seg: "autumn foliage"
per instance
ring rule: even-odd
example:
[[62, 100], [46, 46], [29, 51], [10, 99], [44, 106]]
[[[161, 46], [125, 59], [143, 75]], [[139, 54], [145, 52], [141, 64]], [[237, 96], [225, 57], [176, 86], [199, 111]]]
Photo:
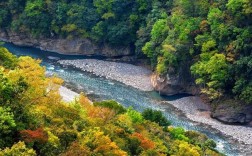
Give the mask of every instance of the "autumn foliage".
[[48, 136], [46, 132], [41, 128], [39, 128], [35, 130], [24, 130], [20, 131], [20, 133], [22, 140], [23, 140], [28, 143], [34, 142], [45, 143], [48, 141]]
[[0, 130], [0, 149], [0, 156], [11, 155], [32, 156], [41, 155], [80, 156], [118, 156], [139, 155], [143, 156], [148, 155], [158, 156], [171, 155], [196, 155], [206, 153], [209, 155], [221, 155], [214, 150], [214, 142], [193, 132], [186, 132], [182, 129], [167, 129], [168, 122], [160, 112], [149, 110], [142, 114], [131, 108], [125, 108], [115, 101], [110, 101], [92, 102], [82, 93], [77, 100], [67, 103], [62, 101], [59, 92], [59, 88], [63, 81], [56, 77], [45, 77], [45, 68], [39, 65], [41, 61], [33, 59], [29, 57], [22, 57], [18, 58], [12, 55], [7, 51], [0, 48], [0, 112], [3, 112], [0, 116], [0, 126], [2, 122]]
[[151, 149], [153, 149], [155, 146], [154, 142], [153, 142], [147, 138], [145, 138], [142, 134], [138, 133], [134, 133], [133, 132], [132, 137], [138, 138], [141, 143], [140, 146], [144, 149], [146, 150]]

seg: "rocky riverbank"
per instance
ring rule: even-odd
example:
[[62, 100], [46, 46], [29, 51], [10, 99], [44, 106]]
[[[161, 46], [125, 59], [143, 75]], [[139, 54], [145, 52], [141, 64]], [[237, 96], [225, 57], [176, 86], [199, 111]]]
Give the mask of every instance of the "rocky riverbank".
[[[80, 69], [87, 72], [90, 72], [98, 76], [101, 76], [124, 83], [127, 85], [146, 91], [150, 91], [154, 89], [152, 88], [150, 80], [151, 71], [141, 67], [128, 64], [105, 61], [90, 59], [84, 59], [82, 60], [63, 60], [57, 61], [61, 64], [67, 66], [72, 66]], [[193, 121], [204, 124], [208, 125], [226, 135], [231, 137], [236, 140], [247, 145], [252, 145], [252, 128], [243, 126], [233, 125], [226, 125], [218, 121], [211, 118], [210, 115], [210, 107], [206, 104], [204, 104], [200, 98], [195, 96], [185, 97], [177, 100], [171, 101], [167, 101], [164, 103], [169, 103], [171, 104], [183, 112], [187, 117]]]
[[208, 105], [204, 104], [200, 98], [201, 97], [193, 96], [188, 96], [190, 97], [186, 97], [171, 101], [167, 101], [163, 103], [167, 103], [172, 104], [172, 105], [180, 110], [184, 113], [186, 117], [195, 122], [210, 126], [212, 128], [217, 130], [223, 134], [231, 138], [236, 141], [241, 145], [242, 145], [247, 149], [242, 149], [240, 150], [244, 150], [244, 155], [249, 155], [249, 152], [251, 152], [252, 146], [252, 128], [250, 127], [241, 126], [237, 125], [227, 125], [220, 122], [211, 118], [210, 115], [210, 109]]
[[117, 57], [130, 56], [134, 54], [134, 52], [128, 47], [113, 47], [107, 44], [99, 44], [85, 38], [83, 39], [70, 39], [72, 40], [67, 39], [51, 37], [49, 38], [35, 38], [28, 34], [22, 33], [18, 33], [8, 30], [4, 30], [0, 28], [0, 41], [9, 42], [19, 46], [23, 46], [34, 47], [38, 48], [42, 50], [60, 53], [63, 54], [75, 54], [84, 55], [97, 56], [112, 57]]
[[115, 80], [119, 82], [121, 82], [129, 86], [139, 89], [143, 91], [152, 91], [153, 89], [151, 82], [151, 76], [152, 72], [149, 70], [140, 66], [131, 65], [131, 64], [122, 63], [106, 61], [99, 60], [93, 59], [80, 59], [78, 60], [61, 60], [57, 62], [61, 64], [61, 65], [66, 66], [71, 66], [82, 70], [83, 71], [92, 73], [97, 76], [101, 76], [106, 78], [108, 79]]
[[[188, 97], [184, 97], [176, 100], [168, 101], [164, 101], [161, 103], [166, 104], [171, 104], [178, 109], [189, 119], [199, 124], [202, 124], [202, 126], [210, 127], [214, 131], [219, 132], [224, 135], [229, 137], [230, 139], [230, 143], [236, 145], [240, 149], [238, 150], [243, 151], [242, 156], [249, 156], [250, 150], [251, 148], [252, 150], [252, 128], [248, 127], [241, 126], [235, 125], [226, 125], [220, 122], [215, 120], [210, 117], [210, 109], [209, 105], [206, 104], [202, 102], [202, 101], [199, 97], [195, 96], [190, 96]], [[78, 94], [64, 87], [60, 87], [60, 93], [63, 98], [64, 101], [68, 102], [74, 100], [74, 98], [79, 95]]]
[[[210, 117], [210, 109], [208, 105], [204, 104], [200, 98], [195, 96], [189, 96], [191, 97], [186, 97], [171, 101], [166, 101], [162, 103], [167, 104], [171, 104], [175, 107], [177, 108], [184, 113], [186, 117], [193, 121], [197, 123], [202, 124], [202, 126], [208, 126], [212, 128], [218, 132], [218, 131], [224, 135], [230, 137], [233, 142], [231, 142], [240, 146], [236, 147], [241, 151], [245, 151], [242, 154], [242, 156], [250, 156], [250, 150], [252, 147], [252, 128], [248, 127], [233, 125], [225, 125], [215, 120]], [[60, 87], [60, 92], [63, 101], [69, 102], [75, 99], [79, 94], [65, 87]]]

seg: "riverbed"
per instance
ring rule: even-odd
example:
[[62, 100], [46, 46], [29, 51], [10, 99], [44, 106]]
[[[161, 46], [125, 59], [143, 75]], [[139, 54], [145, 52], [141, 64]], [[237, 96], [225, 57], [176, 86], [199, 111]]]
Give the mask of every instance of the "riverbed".
[[[151, 86], [151, 71], [139, 66], [132, 65], [124, 63], [122, 63], [92, 59], [80, 59], [76, 60], [62, 60], [58, 61], [61, 65], [66, 66], [70, 66], [79, 69], [84, 72], [88, 72], [93, 74], [97, 76], [101, 76], [107, 79], [115, 80], [143, 91], [150, 91], [154, 89]], [[207, 125], [225, 135], [230, 137], [234, 140], [252, 149], [252, 128], [243, 126], [233, 125], [226, 125], [210, 117], [210, 107], [206, 104], [203, 103], [200, 97], [192, 96], [184, 97], [174, 100], [165, 100], [167, 101], [162, 100], [162, 103], [167, 104], [171, 104], [175, 107], [179, 109], [186, 117], [195, 122]]]
[[98, 77], [92, 74], [70, 67], [63, 67], [57, 63], [58, 60], [67, 59], [75, 60], [76, 59], [86, 59], [82, 56], [74, 56], [62, 55], [49, 52], [42, 51], [38, 49], [30, 48], [19, 47], [9, 44], [4, 45], [12, 52], [17, 55], [28, 55], [33, 57], [38, 58], [43, 60], [42, 64], [46, 67], [48, 73], [55, 74], [64, 79], [67, 83], [71, 83], [74, 87], [85, 92], [90, 98], [96, 100], [100, 100], [113, 99], [121, 103], [123, 106], [128, 107], [130, 106], [139, 111], [143, 111], [144, 109], [149, 108], [155, 109], [163, 111], [164, 115], [171, 121], [174, 126], [180, 126], [186, 129], [191, 130], [196, 130], [201, 132], [205, 134], [212, 139], [217, 142], [217, 149], [224, 153], [228, 155], [249, 155], [249, 153], [246, 154], [244, 150], [251, 150], [248, 146], [244, 149], [241, 142], [237, 142], [233, 140], [233, 139], [222, 134], [217, 130], [210, 127], [205, 124], [201, 124], [198, 122], [194, 122], [188, 119], [184, 113], [180, 110], [169, 103], [169, 101], [174, 101], [174, 97], [169, 97], [173, 100], [165, 99], [159, 96], [156, 92], [146, 92], [132, 87], [116, 81], [107, 79], [103, 77]]
[[106, 61], [94, 59], [79, 59], [75, 60], [60, 60], [57, 62], [64, 66], [71, 66], [80, 69], [85, 72], [89, 72], [97, 76], [101, 76], [107, 78], [105, 79], [109, 79], [114, 80], [143, 91], [153, 91], [153, 87], [151, 83], [151, 76], [152, 72], [149, 70], [143, 67], [130, 64], [116, 62]]

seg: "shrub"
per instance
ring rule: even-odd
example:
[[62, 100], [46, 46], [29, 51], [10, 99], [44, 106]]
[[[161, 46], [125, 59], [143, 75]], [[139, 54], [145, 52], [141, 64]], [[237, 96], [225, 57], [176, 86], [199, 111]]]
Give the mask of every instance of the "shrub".
[[[2, 66], [9, 68], [14, 68], [16, 65], [18, 61], [17, 57], [11, 54], [6, 48], [0, 47], [0, 65], [4, 65]], [[1, 43], [0, 45], [1, 47]]]
[[36, 152], [32, 149], [27, 148], [25, 144], [23, 143], [25, 142], [18, 142], [18, 143], [13, 145], [11, 148], [7, 148], [3, 150], [0, 150], [0, 156], [36, 156]]
[[122, 105], [115, 101], [111, 100], [105, 100], [107, 101], [95, 102], [92, 104], [95, 106], [97, 106], [109, 108], [115, 111], [116, 114], [122, 114], [126, 112], [126, 110]]
[[14, 116], [12, 112], [11, 113], [9, 108], [6, 108], [0, 107], [0, 148], [1, 148], [7, 145], [11, 145], [13, 143], [13, 139], [10, 137], [13, 135], [11, 135], [16, 127], [16, 122], [15, 124]]
[[169, 128], [169, 131], [172, 137], [175, 139], [186, 141], [188, 142], [189, 140], [189, 138], [185, 136], [185, 130], [183, 128], [179, 127], [176, 128], [172, 127], [173, 128]]
[[133, 123], [139, 123], [139, 124], [143, 122], [143, 116], [141, 115], [142, 114], [134, 110], [133, 109], [131, 106], [127, 111], [127, 114], [131, 119]]
[[154, 110], [150, 109], [147, 109], [143, 111], [142, 116], [145, 118], [143, 119], [149, 120], [153, 122], [155, 122], [159, 124], [161, 126], [168, 126], [172, 124], [163, 116], [163, 115], [161, 111]]

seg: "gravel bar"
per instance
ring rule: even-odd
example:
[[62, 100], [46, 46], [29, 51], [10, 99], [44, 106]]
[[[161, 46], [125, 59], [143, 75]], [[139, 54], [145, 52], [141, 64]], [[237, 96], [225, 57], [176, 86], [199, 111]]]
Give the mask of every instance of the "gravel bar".
[[[230, 125], [224, 124], [210, 117], [210, 110], [209, 106], [204, 103], [203, 102], [200, 97], [194, 96], [188, 96], [190, 97], [185, 97], [175, 100], [171, 101], [167, 101], [167, 103], [171, 104], [175, 107], [182, 111], [186, 116], [186, 117], [195, 122], [205, 124], [203, 125], [208, 125], [214, 129], [218, 130], [218, 131], [227, 136], [239, 142], [239, 144], [241, 144], [248, 148], [242, 150], [249, 150], [251, 153], [252, 147], [252, 128], [250, 127], [243, 126], [237, 125]], [[246, 155], [248, 154], [243, 154]]]
[[[129, 86], [139, 89], [143, 91], [152, 91], [153, 87], [151, 83], [151, 76], [152, 72], [147, 69], [142, 67], [124, 63], [105, 61], [93, 59], [81, 59], [77, 60], [62, 60], [58, 61], [61, 65], [66, 66], [70, 66], [75, 67], [83, 71], [92, 73], [97, 76], [101, 76], [103, 77], [121, 82]], [[252, 149], [252, 128], [243, 126], [235, 125], [227, 125], [220, 122], [210, 117], [210, 110], [209, 106], [203, 103], [200, 97], [192, 96], [188, 97], [184, 97], [176, 100], [168, 101], [163, 102], [171, 104], [180, 110], [184, 113], [186, 117], [193, 121], [207, 125], [238, 142], [243, 146], [244, 146], [243, 150], [247, 153], [243, 155], [248, 155], [247, 150], [250, 154], [250, 150]]]
[[140, 66], [136, 66], [131, 64], [114, 62], [98, 60], [94, 59], [79, 59], [77, 60], [61, 60], [57, 62], [61, 64], [61, 65], [68, 66], [72, 66], [76, 68], [80, 69], [83, 71], [92, 73], [97, 76], [101, 76], [106, 78], [107, 79], [115, 80], [117, 81], [141, 90], [144, 91], [152, 91], [153, 87], [151, 83], [151, 76], [152, 72], [149, 70], [145, 68]]

